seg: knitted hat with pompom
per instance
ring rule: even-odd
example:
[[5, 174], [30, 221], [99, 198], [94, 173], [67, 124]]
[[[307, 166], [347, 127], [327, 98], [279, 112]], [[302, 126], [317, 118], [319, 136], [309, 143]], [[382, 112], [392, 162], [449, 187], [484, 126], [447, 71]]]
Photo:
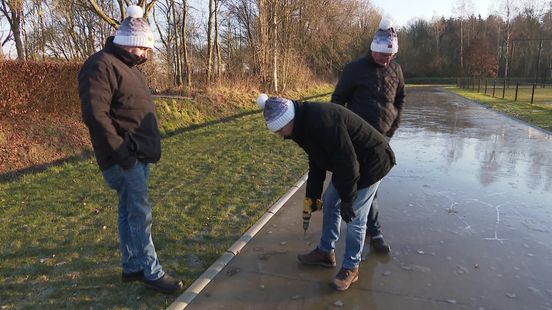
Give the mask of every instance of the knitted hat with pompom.
[[116, 32], [113, 42], [118, 45], [134, 47], [139, 47], [154, 48], [154, 38], [148, 22], [143, 16], [144, 14], [143, 10], [140, 6], [132, 5], [126, 9], [127, 18], [124, 19]]
[[382, 19], [379, 25], [379, 29], [377, 30], [370, 47], [371, 51], [389, 54], [394, 54], [398, 52], [398, 38], [396, 33], [393, 27], [392, 21], [388, 19]]
[[295, 110], [293, 102], [291, 100], [278, 97], [269, 97], [265, 94], [260, 94], [257, 99], [257, 103], [262, 111], [263, 109], [263, 115], [266, 122], [267, 126], [272, 132], [276, 132], [285, 126], [294, 119], [295, 115]]

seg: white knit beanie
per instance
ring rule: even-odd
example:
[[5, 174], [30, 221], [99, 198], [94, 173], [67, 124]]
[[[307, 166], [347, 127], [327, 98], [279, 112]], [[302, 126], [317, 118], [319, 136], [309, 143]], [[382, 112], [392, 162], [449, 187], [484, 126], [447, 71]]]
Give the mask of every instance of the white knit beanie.
[[379, 28], [376, 32], [370, 47], [371, 51], [390, 54], [394, 54], [398, 52], [398, 38], [396, 33], [393, 27], [392, 21], [388, 19], [382, 19], [379, 24]]
[[135, 5], [131, 5], [126, 9], [127, 16], [120, 25], [115, 35], [113, 43], [125, 46], [154, 48], [154, 38], [148, 22], [143, 16], [144, 13], [142, 7]]
[[295, 115], [295, 110], [293, 102], [291, 100], [278, 97], [269, 97], [265, 94], [260, 94], [257, 99], [257, 103], [262, 111], [263, 109], [263, 115], [268, 127], [272, 132], [276, 132], [281, 129], [294, 119]]

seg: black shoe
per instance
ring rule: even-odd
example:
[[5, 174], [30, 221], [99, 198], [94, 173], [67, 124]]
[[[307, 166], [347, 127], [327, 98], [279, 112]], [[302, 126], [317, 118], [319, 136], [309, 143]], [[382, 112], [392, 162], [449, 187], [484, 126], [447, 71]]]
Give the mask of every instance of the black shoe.
[[390, 248], [389, 244], [386, 243], [383, 237], [384, 236], [380, 234], [380, 235], [374, 237], [370, 237], [370, 245], [374, 250], [375, 253], [380, 254], [389, 254], [390, 252]]
[[335, 254], [333, 251], [329, 253], [325, 252], [321, 250], [317, 248], [310, 252], [306, 254], [298, 255], [298, 259], [301, 263], [309, 265], [318, 265], [331, 268], [336, 266]]
[[176, 279], [169, 275], [165, 273], [162, 277], [156, 280], [152, 280], [144, 279], [145, 286], [150, 289], [158, 291], [167, 294], [171, 294], [176, 292], [182, 289], [183, 284], [180, 280]]
[[122, 282], [143, 281], [144, 279], [143, 269], [142, 271], [132, 272], [128, 273], [122, 272]]

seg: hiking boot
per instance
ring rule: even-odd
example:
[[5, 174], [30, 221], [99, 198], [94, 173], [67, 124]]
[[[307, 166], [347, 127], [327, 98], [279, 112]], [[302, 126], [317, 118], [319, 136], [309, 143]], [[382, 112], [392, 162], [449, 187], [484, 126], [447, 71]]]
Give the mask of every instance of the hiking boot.
[[374, 237], [370, 237], [370, 245], [373, 249], [375, 253], [380, 254], [389, 254], [390, 252], [390, 248], [389, 244], [386, 243], [383, 237], [381, 234]]
[[144, 279], [145, 287], [154, 290], [167, 294], [171, 294], [178, 291], [182, 289], [183, 285], [181, 281], [165, 273], [162, 277], [156, 280], [152, 280]]
[[326, 267], [335, 267], [336, 265], [335, 253], [333, 251], [329, 253], [325, 252], [321, 250], [317, 248], [307, 254], [299, 255], [297, 256], [299, 261], [304, 264], [309, 265], [318, 265]]
[[350, 285], [358, 280], [359, 271], [358, 267], [350, 269], [347, 269], [342, 267], [339, 271], [336, 277], [332, 283], [332, 287], [339, 291], [344, 291], [348, 289]]
[[142, 271], [132, 272], [128, 273], [122, 272], [122, 282], [142, 281], [144, 280], [144, 278], [143, 269]]

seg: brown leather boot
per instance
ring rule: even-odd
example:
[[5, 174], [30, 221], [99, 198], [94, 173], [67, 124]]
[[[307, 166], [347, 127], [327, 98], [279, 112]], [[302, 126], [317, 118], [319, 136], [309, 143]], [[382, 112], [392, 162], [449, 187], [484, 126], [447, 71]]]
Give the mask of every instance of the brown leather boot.
[[326, 267], [335, 267], [336, 265], [335, 253], [333, 251], [329, 253], [325, 252], [321, 250], [317, 248], [307, 254], [298, 255], [298, 259], [301, 263], [309, 265], [318, 265]]
[[336, 277], [332, 283], [332, 287], [339, 291], [344, 291], [348, 289], [350, 285], [358, 280], [359, 271], [358, 267], [351, 269], [347, 269], [342, 267], [339, 271]]

